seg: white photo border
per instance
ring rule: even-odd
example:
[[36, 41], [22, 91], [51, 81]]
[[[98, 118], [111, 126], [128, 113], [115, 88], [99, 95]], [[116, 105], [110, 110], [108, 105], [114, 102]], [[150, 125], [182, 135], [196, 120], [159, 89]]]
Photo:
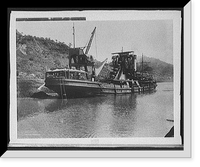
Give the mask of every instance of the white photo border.
[[[46, 139], [36, 140], [38, 139], [17, 139], [17, 114], [16, 110], [17, 108], [16, 74], [16, 52], [16, 27], [15, 23], [17, 18], [24, 18], [24, 12], [12, 12], [10, 20], [10, 65], [11, 69], [10, 86], [11, 87], [10, 92], [10, 140], [7, 152], [2, 157], [191, 157], [191, 152], [190, 142], [191, 140], [191, 112], [191, 103], [190, 99], [191, 95], [191, 56], [191, 46], [190, 33], [191, 2], [189, 2], [181, 12], [184, 13], [184, 21], [182, 21], [184, 33], [184, 44], [182, 56], [182, 62], [180, 61], [180, 57], [176, 60], [174, 64], [179, 64], [175, 68], [176, 81], [173, 83], [181, 83], [181, 78], [180, 76], [182, 67], [184, 78], [182, 76], [184, 88], [182, 96], [184, 112], [176, 112], [175, 116], [179, 121], [182, 117], [184, 129], [182, 126], [183, 136], [182, 140], [179, 135], [181, 133], [181, 124], [177, 123], [175, 131], [175, 138], [162, 138], [161, 146], [156, 144], [160, 139], [144, 138], [134, 139], [135, 142], [130, 138], [126, 140], [126, 144], [123, 144], [125, 140], [119, 138], [117, 144], [111, 139], [104, 138], [86, 139], [76, 139], [57, 139], [56, 143], [60, 143], [58, 145], [53, 141]], [[91, 15], [90, 12], [94, 12], [99, 13], [99, 11], [90, 11], [89, 14], [86, 10], [85, 15], [87, 21], [96, 19], [117, 19], [121, 20], [125, 18], [129, 18], [130, 11], [129, 11], [121, 16], [119, 11], [112, 11], [110, 18], [108, 16], [109, 11], [104, 11], [104, 15]], [[26, 12], [26, 17], [29, 18], [41, 17], [41, 13], [42, 13], [42, 17], [51, 17], [51, 13], [52, 13], [52, 17], [59, 17], [67, 13], [63, 12], [30, 12]], [[181, 101], [180, 95], [176, 100], [175, 106], [175, 110], [180, 111]], [[67, 14], [71, 17], [80, 16], [78, 11], [76, 12], [70, 12]], [[175, 88], [178, 85], [174, 92], [178, 94], [181, 89], [180, 84], [174, 84]], [[143, 13], [142, 19], [148, 19], [145, 13], [149, 11], [140, 11]], [[181, 50], [176, 49], [177, 53], [175, 54], [181, 55]], [[181, 38], [176, 38], [172, 41], [181, 40]], [[177, 45], [181, 45], [181, 41], [177, 41]], [[155, 14], [154, 19], [159, 16], [159, 14]], [[169, 17], [169, 15], [165, 16], [164, 12], [162, 17]], [[136, 19], [140, 19], [136, 14]], [[181, 145], [182, 141], [184, 141], [184, 145]], [[183, 67], [180, 63], [184, 63]], [[177, 29], [181, 28], [179, 25]], [[117, 18], [116, 15], [120, 15]], [[173, 13], [172, 18], [174, 19]]]

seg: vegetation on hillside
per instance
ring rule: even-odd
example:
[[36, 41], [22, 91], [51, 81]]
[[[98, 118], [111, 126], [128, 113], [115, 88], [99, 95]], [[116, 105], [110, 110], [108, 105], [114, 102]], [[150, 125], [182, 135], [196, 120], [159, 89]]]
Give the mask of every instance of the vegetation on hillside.
[[[16, 39], [17, 71], [17, 76], [20, 78], [44, 78], [45, 72], [52, 68], [64, 68], [69, 64], [68, 55], [69, 46], [62, 42], [56, 41], [49, 38], [38, 37], [27, 35], [23, 35], [17, 31], [16, 34]], [[173, 65], [164, 62], [159, 60], [160, 59], [151, 58], [144, 56], [143, 61], [148, 63], [143, 63], [143, 71], [152, 74], [157, 81], [173, 81]], [[112, 69], [111, 64], [109, 63], [104, 66], [99, 76], [99, 79], [105, 79], [109, 77], [109, 74]], [[142, 68], [141, 63], [141, 57], [137, 57], [137, 63], [138, 61], [137, 68], [140, 72]], [[100, 64], [96, 59], [95, 61], [96, 65]]]
[[[143, 71], [152, 74], [157, 81], [173, 81], [173, 65], [162, 61], [158, 59], [152, 58], [145, 56], [143, 58]], [[142, 71], [142, 57], [138, 57], [138, 61], [137, 68], [138, 71]]]
[[46, 70], [50, 69], [51, 68], [60, 68], [65, 67], [68, 63], [68, 49], [69, 47], [65, 44], [64, 43], [52, 40], [49, 38], [38, 37], [27, 35], [22, 35], [21, 33], [17, 32], [16, 41], [17, 69], [17, 75], [20, 76], [25, 76], [30, 75], [34, 76], [38, 78], [43, 78]]

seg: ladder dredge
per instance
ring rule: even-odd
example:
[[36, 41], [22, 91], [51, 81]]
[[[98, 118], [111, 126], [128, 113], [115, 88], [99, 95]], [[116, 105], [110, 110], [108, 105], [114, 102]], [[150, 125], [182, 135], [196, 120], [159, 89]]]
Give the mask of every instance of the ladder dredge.
[[[103, 61], [99, 69], [95, 68], [95, 63], [92, 57], [88, 55], [89, 50], [93, 39], [96, 28], [96, 26], [93, 31], [90, 39], [84, 53], [85, 48], [75, 47], [75, 40], [74, 43], [74, 48], [69, 48], [68, 52], [69, 56], [69, 65], [67, 68], [57, 69], [50, 70], [46, 72], [45, 77], [45, 86], [51, 90], [59, 94], [60, 98], [72, 98], [94, 96], [104, 94], [123, 94], [138, 93], [147, 91], [151, 91], [155, 90], [157, 85], [155, 80], [150, 76], [144, 78], [143, 73], [137, 71], [136, 60], [137, 56], [135, 55], [133, 51], [120, 52], [112, 53], [112, 70], [109, 75], [109, 79], [99, 80], [97, 78], [106, 62], [107, 59]], [[73, 28], [73, 35], [74, 33], [74, 26]]]

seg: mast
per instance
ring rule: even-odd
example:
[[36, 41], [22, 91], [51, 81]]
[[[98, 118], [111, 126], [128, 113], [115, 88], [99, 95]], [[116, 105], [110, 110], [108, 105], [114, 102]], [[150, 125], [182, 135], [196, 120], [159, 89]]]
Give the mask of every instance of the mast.
[[75, 33], [74, 22], [73, 25], [73, 46], [75, 49]]
[[142, 78], [143, 76], [143, 52], [142, 54]]

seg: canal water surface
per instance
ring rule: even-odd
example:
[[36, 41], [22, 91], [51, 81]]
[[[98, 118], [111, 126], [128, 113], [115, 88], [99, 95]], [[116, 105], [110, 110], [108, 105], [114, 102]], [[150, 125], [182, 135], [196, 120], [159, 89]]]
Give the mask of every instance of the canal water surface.
[[126, 95], [110, 95], [87, 98], [69, 99], [48, 99], [26, 98], [18, 98], [17, 117], [17, 134], [18, 138], [90, 138], [113, 137], [164, 137], [173, 125], [173, 121], [167, 121], [169, 120], [173, 120], [173, 82], [164, 82], [162, 83], [158, 83], [157, 90], [151, 93]]

